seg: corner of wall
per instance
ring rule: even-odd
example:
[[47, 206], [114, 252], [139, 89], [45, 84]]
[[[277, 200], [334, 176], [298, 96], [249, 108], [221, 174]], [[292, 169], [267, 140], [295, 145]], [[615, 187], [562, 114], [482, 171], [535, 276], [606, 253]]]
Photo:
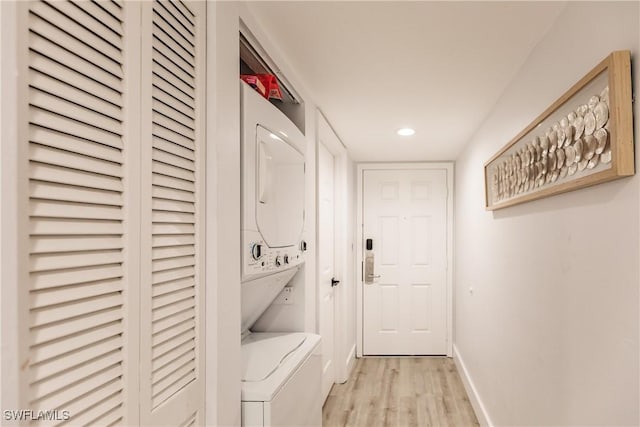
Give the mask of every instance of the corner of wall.
[[459, 374], [477, 418], [480, 425], [484, 427], [491, 427], [495, 424], [492, 423], [488, 413], [477, 391], [473, 381], [470, 376], [469, 373], [456, 345], [454, 343], [453, 350], [454, 354], [453, 357]]
[[238, 5], [234, 2], [209, 2], [207, 8], [208, 32], [207, 37], [208, 55], [207, 154], [207, 212], [207, 249], [206, 338], [207, 342], [206, 361], [205, 421], [206, 425], [241, 425], [240, 395], [241, 391], [240, 304], [240, 243], [238, 238], [240, 229], [240, 185], [238, 172], [240, 168], [240, 100], [238, 79], [239, 71], [239, 18]]

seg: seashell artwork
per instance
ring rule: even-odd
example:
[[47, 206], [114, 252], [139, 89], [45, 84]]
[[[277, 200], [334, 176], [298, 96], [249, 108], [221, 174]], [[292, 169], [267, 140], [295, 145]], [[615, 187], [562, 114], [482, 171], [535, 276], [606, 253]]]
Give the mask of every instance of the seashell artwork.
[[546, 135], [541, 137], [540, 138], [540, 145], [542, 149], [542, 156], [547, 156], [547, 155], [549, 151], [549, 140]]
[[578, 168], [578, 163], [573, 163], [568, 169], [568, 175], [571, 176], [575, 174]]
[[567, 166], [569, 166], [573, 164], [576, 160], [576, 154], [574, 146], [570, 146], [564, 149], [566, 155], [566, 159], [565, 162]]
[[544, 133], [535, 136], [502, 162], [496, 165], [492, 179], [492, 184], [496, 201], [508, 199], [516, 195], [529, 192], [544, 186], [560, 182], [587, 169], [595, 169], [600, 163], [605, 164], [611, 162], [611, 152], [608, 144], [609, 134], [605, 127], [609, 118], [609, 107], [608, 86], [597, 95], [592, 95], [586, 104], [582, 104], [545, 130]]
[[590, 159], [587, 165], [588, 170], [589, 169], [592, 169], [596, 167], [598, 164], [600, 156], [601, 155], [597, 154]]
[[596, 130], [604, 127], [608, 120], [609, 112], [607, 103], [603, 102], [599, 102], [594, 109], [595, 120]]
[[576, 111], [579, 116], [584, 117], [584, 116], [589, 110], [588, 106], [584, 104], [580, 106], [579, 106]]
[[594, 156], [597, 144], [596, 139], [593, 135], [587, 135], [583, 140], [583, 149], [582, 158], [588, 160], [589, 160]]
[[582, 171], [585, 170], [586, 167], [589, 161], [590, 160], [584, 159], [582, 159], [582, 160], [578, 162], [578, 171]]
[[563, 128], [561, 128], [556, 131], [557, 134], [558, 144], [559, 147], [565, 146], [564, 145], [566, 138], [566, 134]]
[[548, 156], [548, 167], [550, 171], [555, 171], [557, 166], [557, 156], [553, 153]]
[[596, 128], [596, 119], [594, 114], [591, 110], [585, 114], [584, 119], [585, 125], [584, 134], [587, 135], [592, 135]]
[[561, 179], [566, 177], [568, 172], [568, 167], [565, 166], [560, 169], [560, 176], [559, 176]]
[[562, 168], [564, 166], [565, 162], [565, 153], [564, 149], [560, 149], [556, 151], [557, 162], [557, 166], [558, 168]]
[[484, 164], [485, 187], [485, 206], [487, 210], [495, 210], [635, 174], [633, 107], [633, 97], [631, 81], [631, 55], [629, 50], [613, 52], [554, 102], [515, 137]]
[[597, 142], [595, 152], [597, 154], [601, 154], [605, 149], [607, 145], [608, 141], [608, 132], [605, 128], [601, 128], [594, 132], [594, 136]]
[[575, 162], [579, 162], [582, 160], [583, 148], [583, 139], [578, 139], [573, 146], [575, 154]]
[[571, 144], [574, 140], [574, 127], [573, 125], [569, 125], [565, 128], [565, 139], [564, 146], [567, 146]]
[[602, 91], [600, 95], [600, 98], [601, 102], [606, 102], [604, 103], [609, 104], [609, 88], [607, 85]]
[[585, 126], [584, 122], [584, 118], [581, 116], [577, 116], [579, 117], [575, 120], [574, 125], [575, 130], [574, 137], [577, 141], [582, 135], [584, 131]]

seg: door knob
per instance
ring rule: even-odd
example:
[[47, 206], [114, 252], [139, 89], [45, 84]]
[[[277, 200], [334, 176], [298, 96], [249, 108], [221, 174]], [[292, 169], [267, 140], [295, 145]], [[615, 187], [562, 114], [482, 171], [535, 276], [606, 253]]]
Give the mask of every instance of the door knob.
[[341, 281], [334, 279], [336, 278], [332, 278], [331, 281], [331, 286], [333, 287], [337, 286], [340, 282]]

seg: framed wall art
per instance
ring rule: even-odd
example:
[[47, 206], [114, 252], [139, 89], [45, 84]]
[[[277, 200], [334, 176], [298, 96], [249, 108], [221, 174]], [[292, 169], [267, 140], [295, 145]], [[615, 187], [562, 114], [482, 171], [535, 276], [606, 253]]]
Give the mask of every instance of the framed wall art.
[[602, 61], [489, 160], [484, 164], [486, 210], [494, 210], [628, 176], [634, 175], [634, 151], [630, 51], [615, 51]]

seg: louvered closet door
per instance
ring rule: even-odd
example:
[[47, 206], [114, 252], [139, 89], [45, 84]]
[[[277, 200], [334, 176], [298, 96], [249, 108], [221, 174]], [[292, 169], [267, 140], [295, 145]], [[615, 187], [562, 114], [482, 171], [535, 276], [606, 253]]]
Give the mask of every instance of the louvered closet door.
[[28, 383], [26, 408], [37, 410], [69, 410], [72, 425], [111, 425], [125, 422], [124, 375], [125, 354], [124, 329], [124, 232], [125, 206], [123, 174], [126, 149], [123, 136], [123, 3], [108, 1], [84, 2], [34, 2], [23, 7], [29, 7], [28, 64], [28, 112], [29, 246], [28, 321], [28, 365], [26, 371]]
[[143, 102], [142, 110], [143, 130], [143, 194], [141, 320], [141, 422], [147, 425], [187, 425], [203, 423], [203, 367], [204, 237], [203, 198], [204, 124], [203, 120], [205, 88], [204, 83], [204, 3], [176, 1], [154, 1], [143, 4], [142, 21], [142, 51], [146, 53], [142, 64]]

